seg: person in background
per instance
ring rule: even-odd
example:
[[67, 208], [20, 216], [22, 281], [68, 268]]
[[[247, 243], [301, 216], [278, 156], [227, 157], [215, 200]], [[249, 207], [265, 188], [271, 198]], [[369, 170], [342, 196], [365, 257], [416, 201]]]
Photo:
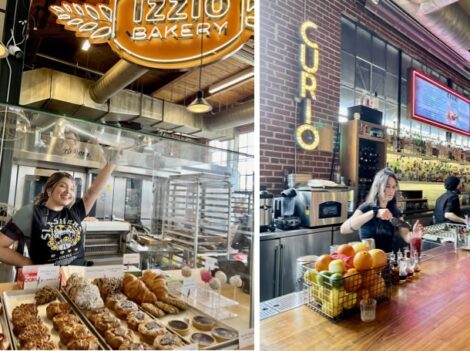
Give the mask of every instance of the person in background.
[[[44, 191], [37, 196], [35, 204], [27, 205], [21, 208], [0, 231], [0, 261], [4, 263], [19, 267], [32, 264], [79, 265], [85, 265], [84, 248], [84, 236], [81, 223], [91, 210], [115, 167], [119, 152], [114, 150], [107, 163], [101, 150], [105, 164], [91, 185], [86, 191], [83, 197], [75, 201], [76, 189], [74, 178], [67, 172], [56, 172], [49, 177], [44, 187]], [[10, 248], [15, 241], [18, 241], [18, 251]], [[29, 257], [23, 256], [25, 244], [28, 250]]]
[[461, 223], [465, 224], [465, 220], [461, 216], [460, 207], [460, 203], [458, 195], [461, 191], [460, 180], [457, 176], [448, 176], [446, 179], [444, 184], [447, 191], [439, 197], [436, 201], [434, 212], [434, 223], [436, 224], [450, 222]]
[[[396, 251], [401, 246], [399, 238], [395, 234], [395, 228], [390, 221], [394, 218], [400, 218], [401, 214], [397, 206], [397, 202], [395, 196], [398, 189], [398, 181], [394, 172], [389, 167], [379, 171], [375, 176], [370, 190], [367, 196], [365, 203], [359, 206], [352, 216], [341, 225], [340, 232], [343, 234], [349, 234], [359, 230], [361, 240], [368, 238], [374, 238], [376, 248], [384, 250], [386, 252]], [[405, 242], [409, 242], [409, 228], [403, 227], [399, 227], [399, 233], [401, 237]], [[418, 234], [422, 235], [424, 228], [417, 220], [412, 229]]]

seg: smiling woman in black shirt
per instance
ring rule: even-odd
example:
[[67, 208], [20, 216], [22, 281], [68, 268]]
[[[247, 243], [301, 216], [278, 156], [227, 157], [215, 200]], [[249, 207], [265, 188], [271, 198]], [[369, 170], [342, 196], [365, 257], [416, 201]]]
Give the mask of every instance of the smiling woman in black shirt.
[[[40, 193], [34, 205], [29, 205], [22, 207], [0, 231], [0, 262], [16, 266], [22, 266], [34, 264], [81, 265], [85, 264], [84, 255], [84, 241], [81, 223], [92, 208], [116, 165], [107, 162], [83, 197], [70, 206], [75, 199], [75, 193], [76, 189], [74, 179], [70, 174], [63, 172], [56, 172], [49, 177], [44, 188], [44, 192]], [[21, 252], [15, 251], [9, 248], [17, 240], [20, 247], [26, 245], [30, 257], [23, 256]]]
[[[393, 218], [400, 218], [401, 214], [397, 206], [396, 199], [396, 193], [398, 189], [398, 180], [394, 172], [390, 168], [385, 168], [377, 173], [375, 177], [365, 203], [359, 206], [352, 216], [348, 220], [342, 224], [340, 230], [342, 234], [349, 234], [359, 229], [360, 239], [374, 238], [376, 248], [382, 249], [386, 252], [390, 252], [397, 249], [399, 239], [395, 234], [395, 228], [390, 221]], [[409, 228], [399, 227], [399, 235], [407, 242], [409, 241], [408, 236], [409, 232]], [[417, 220], [413, 227], [413, 230], [422, 233], [423, 227]]]

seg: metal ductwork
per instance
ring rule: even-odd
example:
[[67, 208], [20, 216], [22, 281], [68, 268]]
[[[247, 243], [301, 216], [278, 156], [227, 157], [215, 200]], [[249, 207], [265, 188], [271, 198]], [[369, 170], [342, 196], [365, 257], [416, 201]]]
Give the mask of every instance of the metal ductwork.
[[97, 103], [105, 103], [110, 98], [130, 84], [146, 73], [149, 69], [143, 67], [135, 64], [133, 64], [121, 59], [103, 76], [95, 83], [90, 88], [89, 92], [91, 99]]
[[229, 128], [234, 128], [249, 124], [254, 121], [254, 103], [255, 102], [251, 101], [235, 107], [235, 108], [213, 115], [204, 115], [204, 129], [210, 132], [212, 132]]
[[29, 106], [34, 108], [72, 116], [82, 119], [92, 121], [120, 122], [125, 121], [140, 123], [143, 130], [152, 132], [160, 130], [175, 132], [201, 138], [214, 139], [231, 139], [235, 136], [233, 128], [253, 122], [254, 110], [253, 101], [236, 107], [232, 110], [212, 115], [203, 116], [190, 114], [184, 106], [160, 100], [153, 97], [128, 90], [121, 90], [114, 94], [106, 104], [96, 104], [89, 96], [89, 87], [95, 82], [72, 75], [46, 68], [41, 68], [24, 72], [22, 76], [22, 86], [20, 98], [20, 105]]
[[[418, 18], [419, 9], [418, 5], [408, 0], [366, 0], [365, 4], [365, 8], [380, 19], [392, 26], [404, 36], [408, 38], [423, 49], [452, 68], [466, 78], [470, 80], [469, 53], [465, 50], [468, 44], [459, 48], [456, 39], [453, 43], [455, 48], [451, 47], [451, 43], [443, 41], [443, 38], [447, 36], [442, 32], [453, 33], [454, 38], [460, 36], [452, 29], [453, 25], [446, 27], [441, 26], [441, 33], [432, 33], [425, 25], [431, 21], [431, 18], [424, 19], [424, 15]], [[447, 8], [435, 12], [446, 11]], [[458, 6], [456, 3], [450, 6]], [[460, 25], [465, 27], [465, 24]]]
[[467, 61], [467, 66], [470, 61], [470, 54], [468, 51], [470, 47], [470, 19], [467, 13], [458, 4], [451, 0], [433, 0], [422, 2], [418, 5], [416, 1], [404, 0], [391, 0], [397, 5], [414, 18], [423, 26], [435, 35]]

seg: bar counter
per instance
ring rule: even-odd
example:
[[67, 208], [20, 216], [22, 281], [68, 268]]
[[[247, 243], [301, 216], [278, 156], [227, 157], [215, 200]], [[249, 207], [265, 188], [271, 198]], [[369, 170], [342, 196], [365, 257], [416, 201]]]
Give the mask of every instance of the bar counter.
[[378, 304], [376, 318], [373, 322], [365, 323], [360, 320], [360, 313], [338, 322], [331, 321], [306, 306], [302, 306], [261, 321], [260, 341], [262, 350], [387, 350], [469, 350], [470, 323], [467, 322], [470, 315], [470, 252], [461, 250], [449, 251], [448, 247], [442, 246], [425, 252], [432, 258], [422, 263], [420, 277], [402, 286], [393, 286], [391, 301]]

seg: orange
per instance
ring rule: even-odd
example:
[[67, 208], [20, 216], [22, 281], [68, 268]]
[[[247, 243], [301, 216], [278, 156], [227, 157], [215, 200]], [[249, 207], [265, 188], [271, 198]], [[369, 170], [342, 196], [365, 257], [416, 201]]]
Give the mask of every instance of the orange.
[[329, 263], [331, 262], [331, 257], [328, 255], [321, 255], [315, 263], [315, 269], [319, 272], [326, 270], [328, 270]]
[[352, 245], [355, 252], [356, 253], [363, 251], [367, 251], [369, 247], [368, 246], [366, 243], [360, 242], [356, 242], [353, 244]]
[[376, 270], [380, 272], [385, 265], [386, 267], [387, 261], [387, 256], [383, 250], [379, 249], [374, 249], [369, 251], [370, 256], [371, 254], [372, 260], [372, 268], [381, 268]]
[[355, 269], [350, 267], [344, 275], [345, 280], [344, 283], [344, 289], [348, 292], [352, 292], [358, 290], [361, 286], [362, 282], [362, 278], [360, 273]]
[[354, 268], [355, 268], [359, 271], [369, 270], [372, 266], [372, 258], [368, 251], [360, 251], [355, 254], [353, 261]]
[[362, 280], [362, 287], [372, 289], [372, 287], [376, 285], [379, 278], [380, 278], [377, 273], [373, 270], [369, 270], [361, 272]]
[[355, 252], [353, 247], [351, 245], [347, 244], [343, 244], [338, 247], [337, 252], [346, 256], [354, 256]]

